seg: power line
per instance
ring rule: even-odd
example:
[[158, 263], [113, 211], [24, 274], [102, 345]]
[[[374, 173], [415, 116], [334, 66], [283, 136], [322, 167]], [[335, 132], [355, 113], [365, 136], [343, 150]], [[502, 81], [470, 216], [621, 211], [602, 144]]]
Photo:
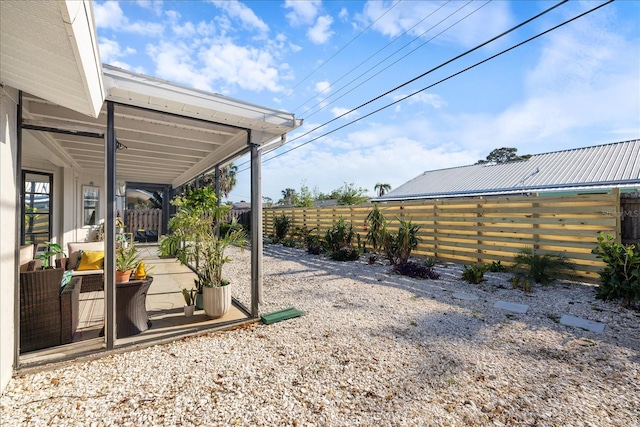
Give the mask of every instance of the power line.
[[[305, 114], [318, 105], [322, 103], [322, 101], [315, 104], [311, 107], [301, 114], [307, 118], [311, 117], [329, 106], [370, 80], [388, 69], [433, 40], [482, 8], [493, 0], [488, 0], [487, 2], [450, 25], [406, 54], [369, 77], [348, 91], [309, 115]], [[469, 1], [421, 34], [367, 70], [356, 77], [323, 100], [324, 101], [336, 95], [341, 91], [376, 67], [380, 65], [403, 49], [411, 44], [464, 8], [474, 0]]]
[[331, 56], [312, 71], [294, 86], [293, 88], [289, 89], [289, 92], [293, 92], [297, 88], [312, 75], [325, 65], [352, 43], [365, 32], [370, 28], [379, 20], [400, 3], [403, 0], [399, 0], [396, 2], [373, 22], [354, 37]]
[[[461, 74], [517, 48], [557, 29], [589, 14], [613, 2], [615, 0], [610, 0], [602, 4], [582, 13], [547, 30], [525, 40], [502, 51], [474, 64], [459, 71], [447, 77], [403, 97], [376, 110], [343, 125], [329, 131], [312, 139], [283, 152], [264, 160], [263, 163], [281, 156], [335, 132], [355, 123], [418, 94]], [[310, 131], [294, 139], [298, 139], [312, 131]], [[243, 172], [249, 169], [247, 168], [237, 172]], [[318, 126], [315, 130], [323, 126]]]
[[[521, 27], [546, 14], [558, 7], [568, 2], [570, 0], [563, 0], [563, 1], [545, 10], [496, 36], [452, 58], [396, 87], [387, 91], [344, 113], [288, 141], [287, 144], [299, 139], [341, 118], [350, 114], [367, 105], [372, 103], [385, 96], [424, 77], [429, 74], [475, 51], [512, 32]], [[315, 138], [299, 146], [305, 145], [312, 141], [317, 140]], [[369, 115], [367, 115], [350, 123], [354, 123]], [[243, 166], [249, 162], [246, 162], [238, 166]], [[324, 137], [333, 131], [323, 135]], [[291, 151], [289, 150], [282, 153], [283, 154]]]
[[[381, 48], [354, 67], [348, 72], [344, 74], [337, 80], [332, 83], [326, 88], [316, 93], [294, 109], [294, 113], [306, 103], [312, 100], [316, 96], [320, 95], [353, 72], [372, 58], [392, 44], [428, 18], [451, 2], [453, 0], [448, 0], [432, 12], [427, 15], [411, 27], [406, 30]], [[306, 110], [305, 113], [317, 105], [316, 103], [315, 105]], [[395, 51], [397, 52], [407, 46], [408, 44]], [[468, 4], [474, 0], [469, 0]], [[390, 8], [385, 14], [392, 9]], [[410, 43], [414, 41], [415, 37]], [[367, 71], [371, 70], [370, 67]]]

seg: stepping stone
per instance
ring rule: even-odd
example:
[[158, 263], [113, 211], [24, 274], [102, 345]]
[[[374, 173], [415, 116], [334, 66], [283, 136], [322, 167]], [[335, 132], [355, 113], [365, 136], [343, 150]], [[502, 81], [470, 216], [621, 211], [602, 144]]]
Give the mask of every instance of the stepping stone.
[[597, 333], [601, 333], [604, 331], [606, 324], [577, 317], [569, 315], [563, 315], [560, 320], [561, 324], [568, 326], [576, 327]]
[[503, 301], [497, 301], [494, 305], [493, 307], [510, 311], [518, 313], [523, 314], [527, 313], [529, 306], [524, 304], [520, 304]]
[[474, 301], [479, 299], [479, 296], [473, 294], [461, 293], [455, 293], [451, 296], [454, 298], [461, 299], [461, 300]]

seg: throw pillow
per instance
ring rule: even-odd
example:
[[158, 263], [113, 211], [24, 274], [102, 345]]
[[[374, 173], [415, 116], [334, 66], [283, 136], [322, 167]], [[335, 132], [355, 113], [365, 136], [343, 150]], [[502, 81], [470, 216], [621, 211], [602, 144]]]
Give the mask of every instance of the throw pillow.
[[75, 266], [70, 266], [72, 270], [77, 270], [81, 262], [83, 251], [81, 248], [78, 252], [78, 256], [77, 261]]
[[63, 275], [61, 282], [61, 289], [65, 289], [63, 288], [72, 280], [73, 270], [68, 270], [64, 272]]
[[104, 251], [84, 251], [81, 258], [80, 264], [77, 269], [78, 271], [97, 270], [103, 269], [104, 261]]

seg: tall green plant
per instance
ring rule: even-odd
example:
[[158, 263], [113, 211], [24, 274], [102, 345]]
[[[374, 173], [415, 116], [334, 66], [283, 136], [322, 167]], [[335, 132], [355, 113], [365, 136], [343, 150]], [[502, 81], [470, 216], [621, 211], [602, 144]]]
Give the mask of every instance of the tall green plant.
[[292, 220], [283, 214], [283, 215], [274, 218], [274, 239], [276, 243], [280, 242], [285, 239], [287, 235], [292, 224]]
[[330, 229], [328, 229], [325, 235], [325, 248], [330, 254], [338, 251], [344, 248], [350, 247], [355, 236], [355, 232], [351, 223], [346, 223], [344, 218], [340, 216]]
[[170, 219], [168, 225], [172, 233], [165, 237], [160, 244], [160, 254], [165, 256], [174, 253], [180, 262], [195, 269], [198, 278], [196, 282], [199, 291], [205, 286], [221, 286], [226, 283], [222, 278], [222, 266], [230, 260], [225, 255], [225, 250], [231, 245], [243, 246], [246, 242], [246, 237], [243, 230], [239, 229], [231, 230], [220, 237], [216, 229], [222, 217], [228, 211], [229, 207], [219, 205], [214, 191], [210, 186], [189, 189], [184, 195], [175, 198], [170, 202], [179, 209]]
[[384, 245], [384, 238], [386, 231], [387, 221], [379, 207], [376, 203], [373, 210], [368, 214], [366, 219], [368, 224], [367, 241], [372, 247], [372, 252], [378, 254]]
[[625, 245], [617, 243], [610, 234], [606, 236], [601, 232], [598, 237], [598, 246], [591, 251], [606, 264], [605, 268], [599, 272], [600, 278], [600, 284], [597, 290], [597, 298], [605, 300], [616, 299], [621, 299], [621, 304], [624, 306], [634, 305], [640, 298], [640, 248], [633, 245]]
[[418, 235], [421, 226], [412, 223], [411, 219], [406, 220], [396, 217], [400, 224], [399, 223], [398, 233], [394, 234], [387, 231], [384, 236], [384, 249], [386, 257], [394, 266], [408, 262], [412, 250], [416, 248], [421, 240]]

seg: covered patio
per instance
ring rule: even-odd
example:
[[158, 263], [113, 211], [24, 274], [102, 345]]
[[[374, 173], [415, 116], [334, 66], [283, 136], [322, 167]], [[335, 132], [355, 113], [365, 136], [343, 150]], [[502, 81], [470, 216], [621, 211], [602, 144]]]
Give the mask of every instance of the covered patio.
[[[151, 248], [145, 248], [149, 262], [156, 263], [154, 283], [148, 293], [148, 310], [154, 325], [144, 338], [118, 337], [116, 333], [116, 299], [115, 265], [117, 200], [128, 185], [153, 187], [161, 190], [165, 225], [170, 212], [169, 202], [179, 189], [204, 174], [214, 172], [240, 156], [249, 155], [251, 166], [251, 204], [261, 208], [261, 154], [284, 141], [287, 133], [302, 124], [293, 114], [172, 83], [161, 79], [101, 64], [90, 1], [64, 2], [2, 2], [2, 41], [0, 78], [2, 86], [2, 142], [8, 153], [3, 158], [3, 220], [12, 216], [12, 221], [3, 221], [2, 266], [11, 267], [11, 273], [3, 277], [2, 290], [12, 298], [3, 298], [3, 349], [13, 347], [13, 353], [2, 351], [2, 385], [6, 383], [10, 370], [85, 353], [113, 349], [146, 341], [196, 333], [204, 329], [225, 327], [258, 319], [262, 282], [262, 232], [261, 209], [253, 209], [250, 239], [251, 262], [249, 278], [236, 286], [234, 315], [214, 322], [195, 316], [192, 322], [184, 322], [179, 284], [193, 285], [193, 273], [173, 260], [160, 260]], [[82, 295], [85, 323], [81, 342], [27, 353], [20, 350], [20, 301], [19, 248], [26, 243], [56, 242], [66, 251], [68, 243], [93, 241], [100, 221], [104, 222], [104, 288], [99, 295]], [[101, 310], [104, 335], [95, 337], [91, 324], [99, 321]], [[39, 228], [29, 227], [29, 220], [38, 216]], [[39, 205], [28, 204], [25, 194]], [[45, 189], [41, 195], [36, 188]]]

